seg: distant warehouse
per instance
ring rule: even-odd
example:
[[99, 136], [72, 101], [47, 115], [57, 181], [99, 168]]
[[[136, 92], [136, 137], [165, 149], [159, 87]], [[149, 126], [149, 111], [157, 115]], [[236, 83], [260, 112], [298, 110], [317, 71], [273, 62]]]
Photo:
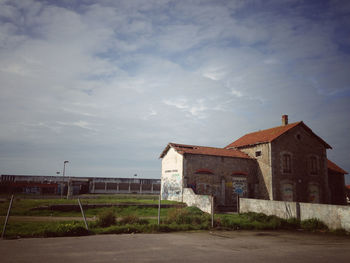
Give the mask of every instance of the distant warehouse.
[[0, 193], [17, 193], [40, 194], [45, 195], [50, 194], [54, 195], [67, 194], [68, 190], [73, 195], [92, 193], [90, 194], [123, 194], [131, 193], [136, 194], [160, 194], [160, 186], [161, 180], [159, 179], [118, 178], [85, 177], [42, 176], [32, 175], [1, 175], [0, 186]]

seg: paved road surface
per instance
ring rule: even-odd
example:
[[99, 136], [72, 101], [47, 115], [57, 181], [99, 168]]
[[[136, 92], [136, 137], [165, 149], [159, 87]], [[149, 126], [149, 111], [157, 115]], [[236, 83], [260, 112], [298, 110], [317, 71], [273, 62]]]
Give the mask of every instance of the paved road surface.
[[350, 262], [350, 238], [336, 236], [302, 233], [280, 232], [232, 231], [230, 232], [217, 231], [211, 232], [149, 234], [104, 235], [81, 237], [59, 238], [45, 238], [10, 240], [0, 240], [0, 259], [1, 263], [14, 262], [79, 262], [185, 262], [274, 262], [314, 262], [318, 263], [327, 262]]

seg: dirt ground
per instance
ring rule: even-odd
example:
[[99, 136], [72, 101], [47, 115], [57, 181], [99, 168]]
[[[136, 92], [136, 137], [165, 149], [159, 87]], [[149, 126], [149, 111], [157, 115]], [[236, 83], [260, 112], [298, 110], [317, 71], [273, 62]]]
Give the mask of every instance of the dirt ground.
[[107, 235], [61, 238], [44, 238], [9, 240], [0, 240], [0, 248], [1, 262], [85, 262], [205, 262], [281, 262], [285, 263], [292, 262], [349, 262], [350, 256], [350, 238], [345, 236], [338, 236], [322, 234], [314, 234], [299, 232], [249, 231], [203, 231], [201, 232], [190, 232], [155, 234], [139, 234]]

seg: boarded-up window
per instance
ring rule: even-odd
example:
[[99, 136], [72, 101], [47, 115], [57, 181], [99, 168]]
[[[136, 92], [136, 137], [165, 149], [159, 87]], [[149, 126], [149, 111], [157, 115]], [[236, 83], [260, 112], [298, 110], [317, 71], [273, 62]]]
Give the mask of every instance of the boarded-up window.
[[294, 192], [293, 185], [290, 183], [286, 183], [282, 184], [282, 197], [283, 201], [288, 201], [292, 202], [293, 200]]
[[314, 156], [310, 157], [310, 170], [311, 174], [315, 174], [314, 175], [318, 173], [317, 160], [318, 159]]
[[309, 202], [314, 203], [319, 203], [319, 187], [317, 185], [313, 184], [309, 184]]
[[286, 173], [291, 173], [291, 155], [289, 154], [283, 154], [282, 158], [282, 162], [283, 172]]

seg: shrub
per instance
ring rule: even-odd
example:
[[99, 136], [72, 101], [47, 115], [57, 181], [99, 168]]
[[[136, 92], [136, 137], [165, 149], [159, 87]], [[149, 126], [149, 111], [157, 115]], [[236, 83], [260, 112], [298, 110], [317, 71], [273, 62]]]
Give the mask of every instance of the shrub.
[[113, 209], [109, 209], [102, 211], [98, 216], [97, 225], [103, 227], [108, 227], [115, 224], [116, 222], [116, 217]]
[[203, 212], [199, 209], [195, 207], [187, 207], [185, 208], [177, 208], [169, 210], [169, 211], [164, 222], [164, 223], [169, 224], [175, 223], [176, 224], [192, 224], [194, 225], [209, 224], [210, 220], [210, 215]]
[[323, 222], [316, 218], [312, 218], [310, 219], [309, 219], [301, 221], [301, 226], [303, 229], [312, 231], [319, 230], [328, 230], [328, 227]]
[[80, 222], [75, 222], [71, 223], [68, 223], [60, 224], [54, 227], [51, 227], [45, 228], [43, 235], [47, 237], [68, 236], [79, 236], [88, 235], [89, 231], [84, 227], [82, 225]]
[[128, 215], [123, 217], [119, 220], [118, 224], [122, 225], [129, 224], [137, 224], [144, 225], [149, 223], [148, 220], [144, 219], [140, 219], [138, 216], [134, 215]]

